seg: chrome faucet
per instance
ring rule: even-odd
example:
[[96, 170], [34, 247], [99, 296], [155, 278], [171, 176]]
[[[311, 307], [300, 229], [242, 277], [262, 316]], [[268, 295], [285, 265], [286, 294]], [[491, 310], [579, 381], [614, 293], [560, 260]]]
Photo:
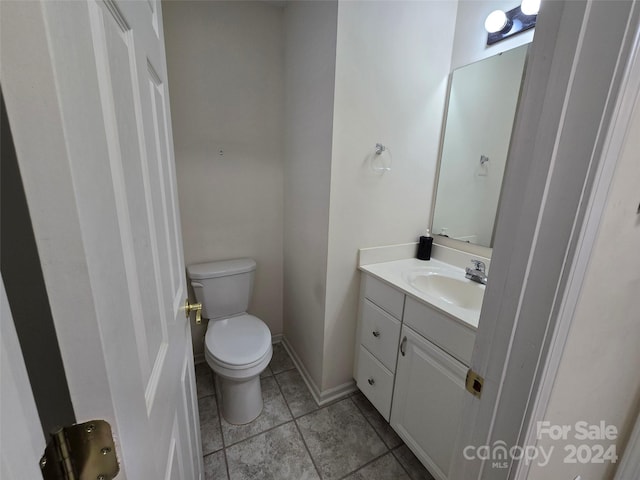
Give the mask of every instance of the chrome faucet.
[[465, 275], [466, 278], [481, 284], [486, 285], [488, 278], [486, 274], [486, 267], [485, 263], [481, 261], [476, 259], [472, 259], [471, 261], [474, 265], [474, 269], [467, 267], [465, 270], [466, 274]]

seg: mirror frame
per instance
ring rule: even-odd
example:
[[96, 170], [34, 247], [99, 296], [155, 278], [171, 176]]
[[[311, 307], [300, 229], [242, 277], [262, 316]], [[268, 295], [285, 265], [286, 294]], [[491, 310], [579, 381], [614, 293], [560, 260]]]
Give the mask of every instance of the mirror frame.
[[[435, 212], [442, 158], [450, 100], [450, 96], [453, 80], [454, 71], [468, 65], [463, 65], [449, 73], [447, 82], [446, 97], [441, 126], [438, 154], [430, 212], [429, 227], [433, 237], [434, 243], [461, 251], [467, 253], [483, 257], [490, 259], [492, 257], [493, 247], [488, 247], [446, 237], [433, 233], [433, 224]], [[514, 119], [514, 126], [518, 117], [522, 100], [525, 81], [525, 77], [530, 55], [531, 41], [502, 51], [470, 63], [469, 65], [506, 52], [524, 45], [528, 46], [524, 61], [520, 88], [516, 105], [516, 111]], [[509, 160], [511, 155], [514, 130], [512, 127], [507, 154], [507, 159], [505, 167], [505, 173], [503, 179], [494, 222], [494, 230], [498, 217], [502, 200], [502, 191], [504, 187]]]

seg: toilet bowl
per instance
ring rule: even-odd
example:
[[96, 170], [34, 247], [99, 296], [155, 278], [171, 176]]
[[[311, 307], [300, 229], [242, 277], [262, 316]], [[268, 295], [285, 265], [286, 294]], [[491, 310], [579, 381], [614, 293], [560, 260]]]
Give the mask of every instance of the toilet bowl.
[[272, 356], [271, 333], [267, 325], [257, 317], [246, 312], [251, 294], [256, 263], [251, 259], [237, 259], [190, 265], [187, 270], [197, 301], [203, 304], [202, 316], [209, 319], [205, 340], [205, 360], [215, 374], [215, 385], [222, 416], [231, 424], [243, 424], [251, 422], [260, 415], [263, 405], [259, 375], [268, 365]]
[[215, 374], [216, 391], [220, 400], [222, 414], [226, 421], [233, 424], [244, 424], [250, 422], [259, 416], [263, 406], [259, 376], [268, 365], [272, 357], [271, 335], [267, 326], [257, 317], [247, 314], [242, 314], [232, 318], [210, 321], [205, 336], [205, 360]]

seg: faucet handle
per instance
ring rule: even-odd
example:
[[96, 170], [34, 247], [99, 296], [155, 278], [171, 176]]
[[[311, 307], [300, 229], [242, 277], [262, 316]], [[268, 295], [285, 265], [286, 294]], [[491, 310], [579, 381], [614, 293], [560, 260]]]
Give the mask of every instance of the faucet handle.
[[476, 270], [480, 271], [484, 273], [486, 269], [486, 266], [484, 262], [476, 259], [472, 259], [471, 261], [474, 265]]

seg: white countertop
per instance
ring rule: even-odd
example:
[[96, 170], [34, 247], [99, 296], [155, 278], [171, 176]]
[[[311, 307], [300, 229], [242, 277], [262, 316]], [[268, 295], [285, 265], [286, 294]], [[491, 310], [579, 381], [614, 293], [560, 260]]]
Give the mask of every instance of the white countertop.
[[359, 269], [400, 290], [411, 297], [440, 311], [464, 325], [473, 329], [477, 329], [481, 309], [466, 309], [452, 303], [441, 297], [429, 294], [412, 286], [406, 279], [408, 273], [427, 268], [443, 269], [449, 275], [464, 281], [471, 282], [465, 279], [465, 270], [434, 259], [424, 261], [414, 258], [405, 259], [359, 266]]

